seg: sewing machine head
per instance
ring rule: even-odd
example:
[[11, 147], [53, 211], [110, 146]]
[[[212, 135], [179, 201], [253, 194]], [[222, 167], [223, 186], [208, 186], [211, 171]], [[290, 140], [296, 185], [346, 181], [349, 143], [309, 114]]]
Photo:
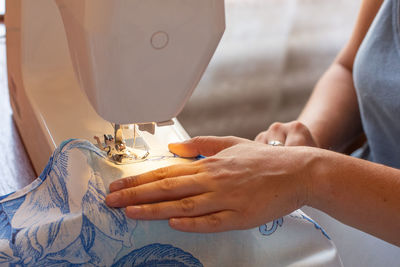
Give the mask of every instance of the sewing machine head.
[[[224, 0], [6, 0], [7, 54], [10, 101], [14, 111], [14, 118], [34, 166], [38, 174], [42, 171], [55, 148], [69, 138], [91, 139], [95, 136], [105, 136], [99, 143], [100, 148], [110, 151], [109, 156], [116, 164], [142, 159], [150, 149], [155, 156], [160, 150], [168, 154], [167, 143], [186, 140], [189, 136], [174, 118], [180, 112], [199, 81], [217, 46], [225, 28]], [[136, 143], [140, 151], [129, 149]], [[155, 132], [155, 126], [170, 125], [166, 127], [158, 127]], [[141, 137], [135, 140], [137, 132]]]
[[203, 0], [199, 1], [189, 0], [142, 0], [56, 0], [63, 20], [73, 65], [81, 87], [85, 92], [90, 102], [100, 116], [116, 125], [114, 137], [109, 138], [105, 135], [104, 144], [110, 159], [118, 163], [127, 163], [145, 158], [149, 153], [127, 146], [122, 133], [121, 124], [138, 124], [145, 130], [154, 134], [155, 125], [171, 124], [172, 120], [182, 109], [197, 85], [217, 46], [225, 28], [223, 0]]
[[139, 124], [158, 123], [162, 125], [178, 115], [196, 87], [212, 56], [225, 29], [224, 6], [223, 0], [105, 0], [56, 0], [64, 23], [73, 65], [80, 84], [98, 114], [108, 121], [117, 124]]

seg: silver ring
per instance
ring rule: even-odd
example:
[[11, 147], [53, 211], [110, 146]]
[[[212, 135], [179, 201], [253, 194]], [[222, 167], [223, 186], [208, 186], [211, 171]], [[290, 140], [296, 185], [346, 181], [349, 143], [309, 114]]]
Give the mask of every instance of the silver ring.
[[277, 140], [273, 140], [269, 142], [268, 145], [275, 146], [283, 146], [285, 145], [281, 142]]

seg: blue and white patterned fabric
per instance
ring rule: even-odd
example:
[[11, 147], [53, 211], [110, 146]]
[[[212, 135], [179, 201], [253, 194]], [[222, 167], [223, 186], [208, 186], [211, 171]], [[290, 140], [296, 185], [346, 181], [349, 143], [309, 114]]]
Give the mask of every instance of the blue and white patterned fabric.
[[86, 141], [78, 140], [71, 140], [62, 144], [54, 153], [40, 177], [27, 187], [17, 192], [0, 198], [0, 266], [192, 266], [336, 266], [341, 266], [336, 249], [325, 232], [312, 220], [300, 211], [296, 212], [255, 229], [214, 234], [195, 234], [178, 232], [170, 228], [166, 221], [141, 221], [131, 220], [125, 216], [124, 210], [108, 208], [104, 202], [108, 186], [114, 180], [128, 175], [132, 175], [160, 167], [186, 161], [178, 158], [159, 158], [127, 166], [117, 166], [109, 162], [98, 148]]

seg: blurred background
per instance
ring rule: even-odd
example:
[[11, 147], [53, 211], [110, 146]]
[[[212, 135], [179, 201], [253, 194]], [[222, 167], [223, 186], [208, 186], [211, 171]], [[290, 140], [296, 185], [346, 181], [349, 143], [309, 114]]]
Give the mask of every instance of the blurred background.
[[[306, 102], [319, 78], [326, 70], [350, 37], [361, 1], [356, 0], [225, 0], [227, 29], [219, 47], [198, 87], [178, 119], [191, 136], [204, 135], [232, 135], [253, 139], [258, 133], [267, 129], [270, 124], [276, 121], [285, 122], [296, 119]], [[345, 267], [350, 266], [363, 266], [367, 267], [384, 266], [400, 266], [400, 248], [394, 246], [339, 222], [324, 213], [309, 207], [302, 207], [304, 211], [323, 226], [336, 245]]]
[[[266, 129], [274, 121], [286, 122], [296, 118], [304, 105], [319, 77], [328, 67], [338, 52], [349, 38], [360, 4], [359, 0], [226, 0], [226, 18], [227, 28], [221, 43], [197, 89], [186, 107], [178, 118], [191, 136], [204, 135], [234, 135], [252, 139], [260, 132]], [[5, 0], [0, 0], [0, 20], [5, 11]], [[4, 34], [4, 27], [0, 27], [0, 39]]]
[[286, 122], [296, 118], [307, 100], [317, 80], [328, 67], [350, 36], [361, 0], [226, 0], [226, 17], [227, 29], [220, 45], [197, 89], [182, 113], [178, 118], [191, 136], [204, 135], [234, 135], [252, 139], [261, 131], [266, 129], [274, 121]]
[[0, 23], [2, 23], [4, 19], [5, 9], [5, 0], [0, 0]]
[[[270, 124], [275, 121], [287, 122], [297, 118], [318, 79], [328, 67], [350, 36], [358, 11], [361, 0], [225, 0], [227, 29], [219, 47], [198, 87], [186, 107], [178, 118], [191, 136], [204, 135], [234, 135], [252, 139], [260, 132], [267, 129]], [[337, 246], [345, 266], [399, 266], [400, 258], [400, 249], [385, 242], [340, 223], [321, 212], [305, 207], [303, 210], [323, 226]], [[0, 99], [7, 103], [0, 105], [0, 122], [11, 127], [0, 127], [0, 135], [8, 141], [18, 134], [11, 118], [11, 109], [8, 102], [7, 76], [0, 74]], [[29, 183], [34, 176], [32, 168], [28, 170], [17, 167], [0, 170], [0, 176], [9, 177], [10, 171], [28, 179], [16, 185], [6, 182], [7, 187], [2, 191], [20, 187]], [[4, 6], [5, 0], [0, 0], [0, 69], [5, 70], [6, 65], [4, 49], [5, 43], [5, 28], [1, 21], [1, 17], [5, 10]], [[30, 162], [25, 153], [20, 153], [15, 161], [16, 166], [20, 166], [22, 162]], [[23, 147], [18, 138], [18, 147]]]

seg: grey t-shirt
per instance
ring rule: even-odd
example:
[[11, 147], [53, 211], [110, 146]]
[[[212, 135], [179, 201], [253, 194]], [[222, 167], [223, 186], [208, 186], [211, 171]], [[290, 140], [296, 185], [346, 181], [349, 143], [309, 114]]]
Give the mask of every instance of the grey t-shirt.
[[396, 168], [400, 168], [400, 19], [400, 0], [385, 0], [379, 12], [357, 54], [354, 66], [354, 81], [358, 97], [362, 121], [364, 130], [367, 137], [370, 150], [368, 158], [375, 162], [384, 164]]

